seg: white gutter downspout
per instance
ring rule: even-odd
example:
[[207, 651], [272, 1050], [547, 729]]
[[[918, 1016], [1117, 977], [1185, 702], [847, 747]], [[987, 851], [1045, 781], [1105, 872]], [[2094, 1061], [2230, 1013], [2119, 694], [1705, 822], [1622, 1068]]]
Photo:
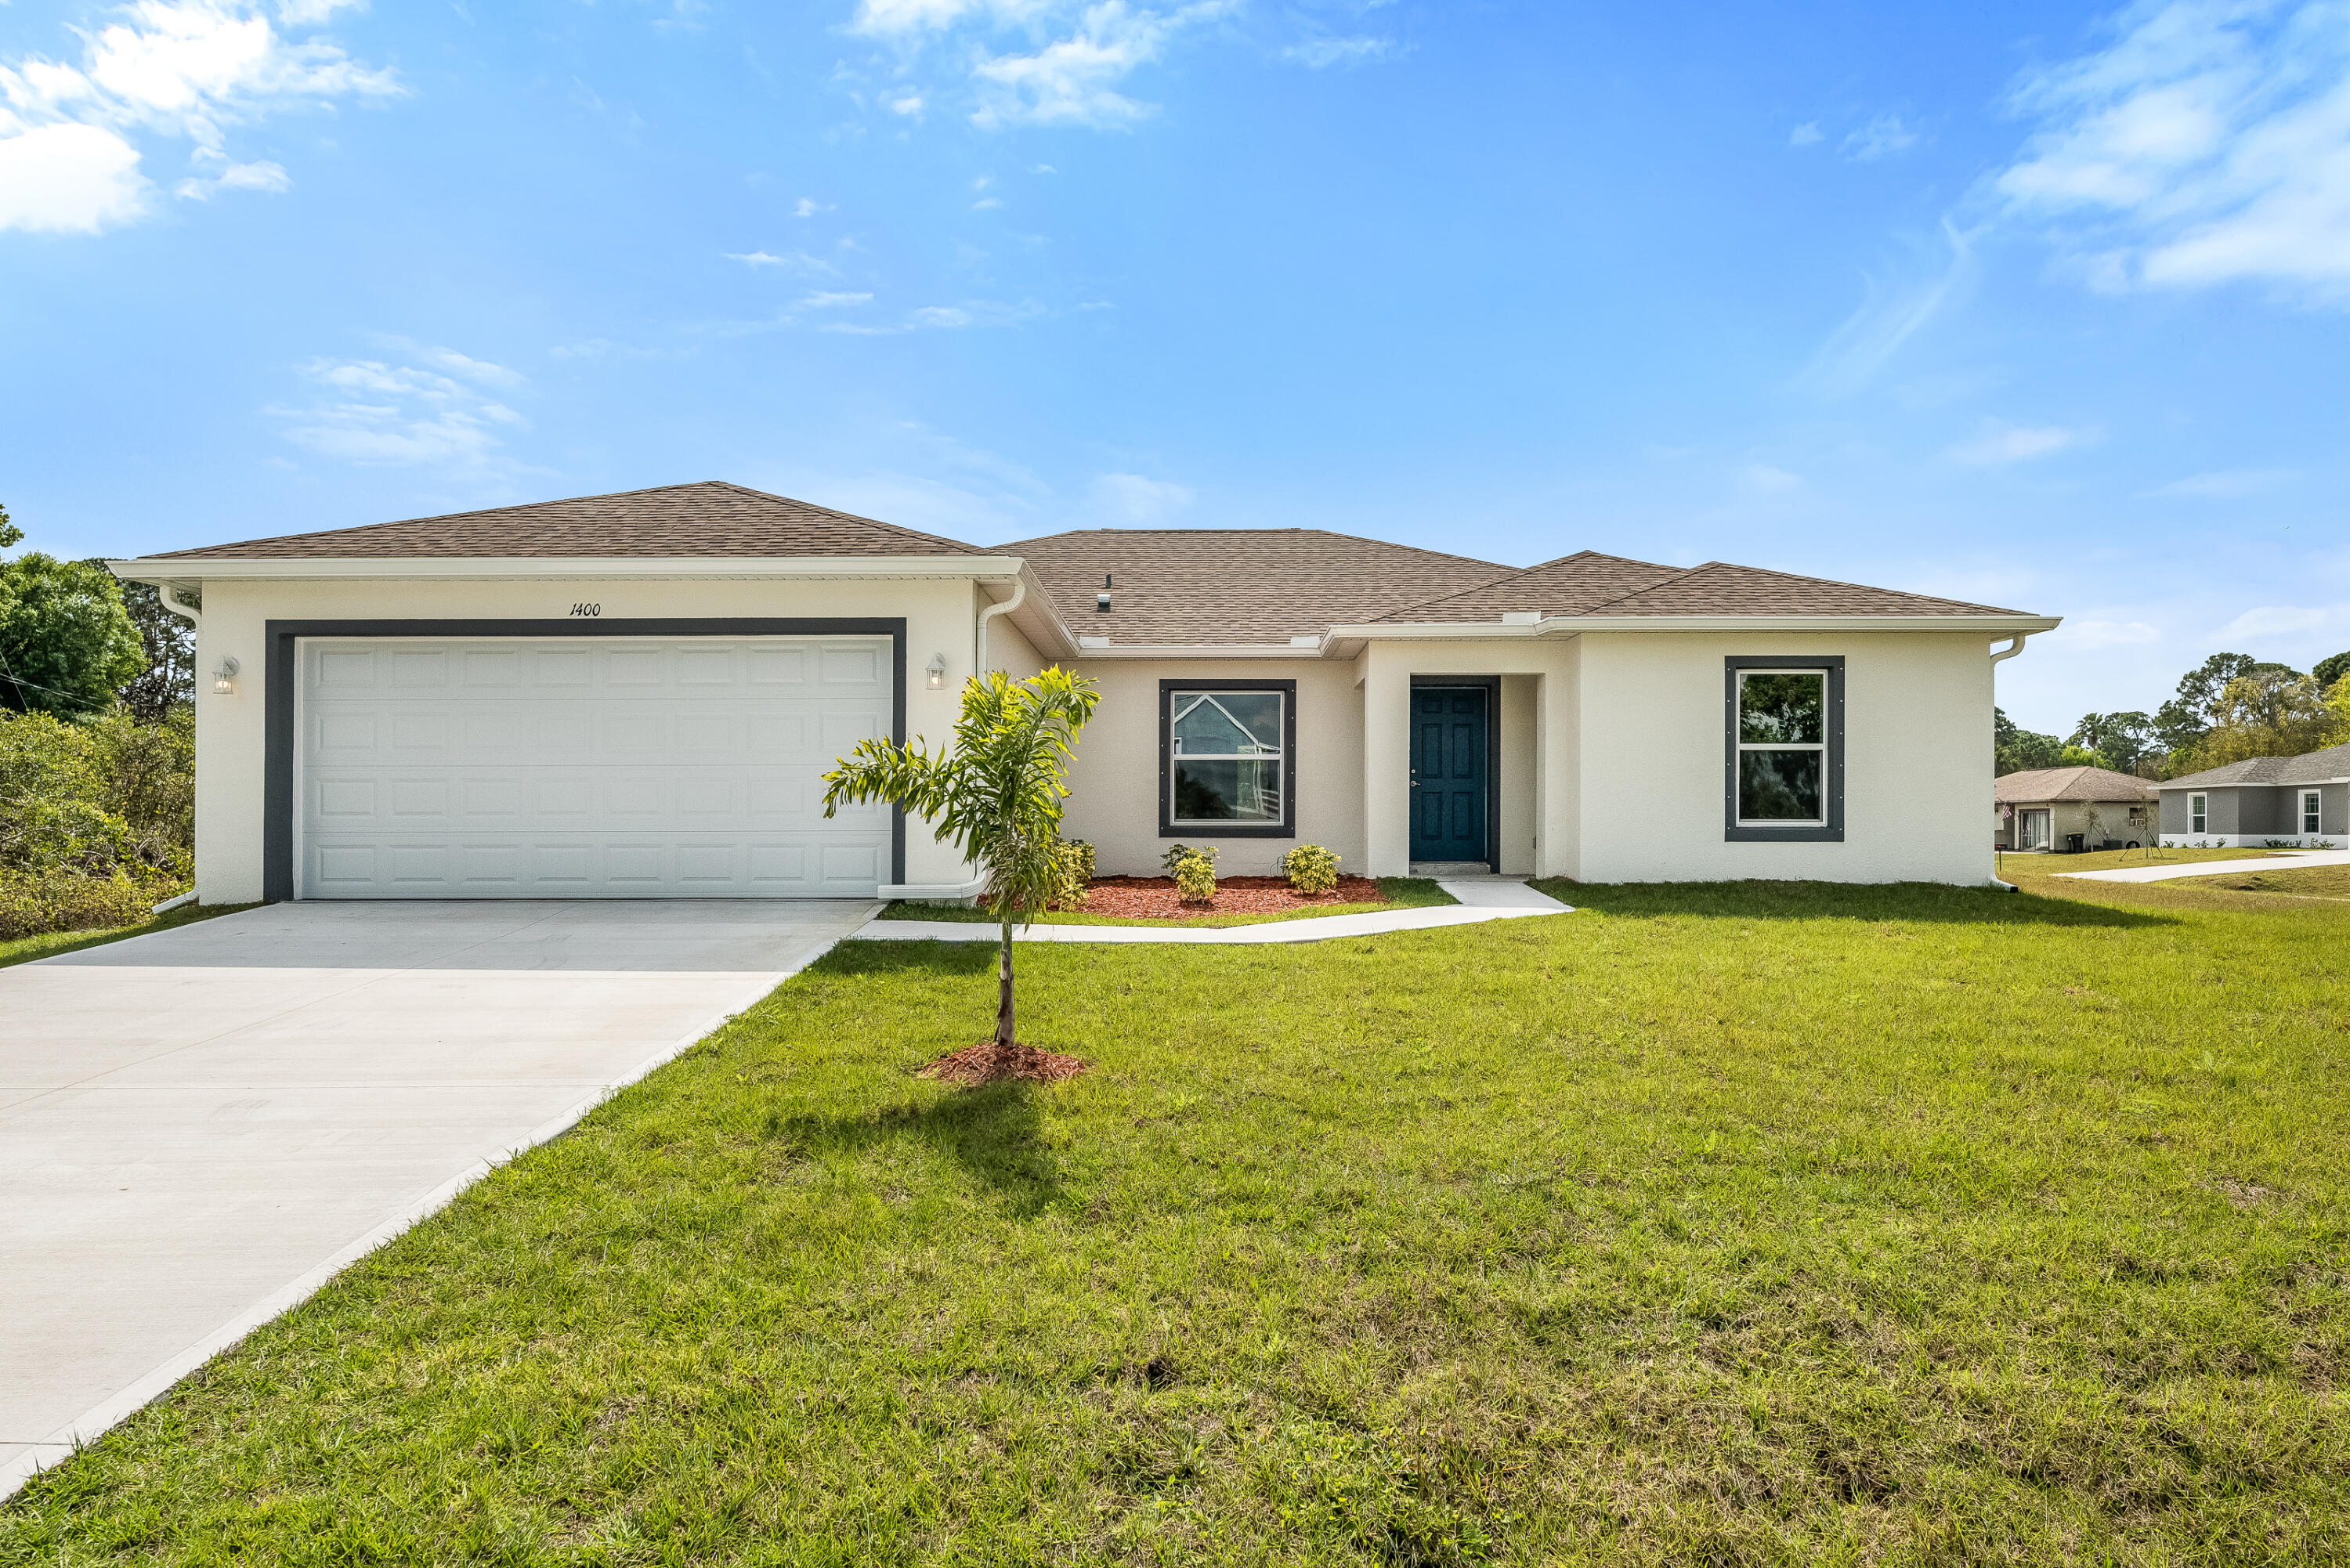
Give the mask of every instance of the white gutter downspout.
[[1022, 605], [1025, 596], [1026, 579], [1024, 574], [1014, 578], [1014, 591], [1009, 599], [989, 605], [981, 610], [975, 620], [973, 678], [978, 678], [985, 669], [986, 633], [989, 622], [997, 616], [1011, 612]]
[[[175, 590], [170, 583], [157, 585], [159, 602], [167, 611], [189, 621], [192, 630], [201, 633], [202, 610], [183, 604], [177, 598]], [[158, 916], [195, 901], [198, 895], [192, 887], [189, 891], [152, 906], [150, 913]]]
[[[2022, 651], [2030, 633], [2016, 633], [2006, 649], [1990, 653], [1991, 663], [1994, 664], [2013, 657]], [[1992, 885], [2012, 893], [2021, 891], [2017, 887], [2000, 878], [1995, 875], [1991, 878]], [[1994, 849], [1994, 866], [1996, 869], [1999, 851]]]

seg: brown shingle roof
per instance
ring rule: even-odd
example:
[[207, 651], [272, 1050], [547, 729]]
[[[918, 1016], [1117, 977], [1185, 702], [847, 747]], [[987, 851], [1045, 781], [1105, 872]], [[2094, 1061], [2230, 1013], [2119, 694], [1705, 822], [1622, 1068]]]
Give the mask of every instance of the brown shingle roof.
[[1679, 575], [1683, 569], [1586, 551], [1505, 575], [1480, 586], [1410, 606], [1380, 618], [1395, 623], [1496, 622], [1503, 613], [1530, 611], [1551, 615], [1575, 614], [1637, 589], [1648, 587]]
[[2018, 615], [2023, 612], [1711, 561], [1659, 582], [1592, 606], [1581, 613], [1611, 616], [1789, 615]]
[[[1498, 564], [1321, 530], [1291, 528], [1264, 530], [1084, 530], [1000, 545], [999, 553], [1025, 556], [1055, 608], [1077, 635], [1110, 637], [1118, 645], [1278, 646], [1297, 636], [1319, 635], [1334, 625], [1368, 621], [1422, 599], [1490, 581], [1511, 569]], [[1112, 577], [1113, 612], [1097, 614], [1094, 603], [1106, 574]]]
[[965, 544], [722, 482], [704, 482], [630, 492], [512, 506], [182, 550], [160, 558], [743, 556], [893, 556], [980, 553]]
[[2022, 771], [1994, 779], [1993, 804], [2035, 804], [2050, 802], [2145, 802], [2156, 799], [2154, 787], [2149, 782], [2098, 767], [2081, 765]]

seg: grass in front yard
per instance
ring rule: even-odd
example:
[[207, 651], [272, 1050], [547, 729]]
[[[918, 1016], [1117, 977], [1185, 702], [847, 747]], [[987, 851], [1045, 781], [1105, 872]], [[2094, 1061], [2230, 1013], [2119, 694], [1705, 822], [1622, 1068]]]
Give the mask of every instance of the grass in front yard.
[[[1239, 913], [1176, 918], [1101, 916], [1080, 911], [1047, 911], [1036, 917], [1036, 923], [1176, 927], [1210, 929], [1404, 909], [1453, 905], [1457, 900], [1430, 878], [1378, 877], [1383, 901], [1338, 903], [1272, 912]], [[994, 917], [984, 908], [931, 905], [898, 901], [888, 906], [879, 919], [899, 920], [939, 920], [993, 924]]]
[[255, 907], [252, 904], [207, 906], [187, 905], [144, 921], [121, 927], [43, 933], [0, 941], [0, 968], [140, 936]]
[[2207, 860], [2258, 859], [2275, 853], [2266, 849], [2205, 849], [2159, 847], [2074, 854], [1997, 852], [1998, 876], [2012, 882], [2015, 876], [2051, 876], [2077, 872], [2185, 864]]
[[2350, 866], [2340, 865], [2296, 867], [2287, 859], [2272, 869], [2232, 872], [2177, 879], [2182, 885], [2240, 891], [2337, 899], [2350, 898]]
[[2350, 1279], [2344, 1269], [2350, 910], [2142, 907], [2140, 889], [2069, 883], [2068, 894], [1764, 885], [1565, 888], [1577, 914], [1291, 948], [1024, 949], [1023, 1033], [1098, 1064], [1055, 1089], [941, 1090], [906, 1070], [984, 1032], [993, 953], [949, 943], [851, 943], [556, 1143], [523, 1157], [0, 1511], [0, 1562], [570, 1563], [1888, 1562], [2313, 1563], [2350, 1558]]

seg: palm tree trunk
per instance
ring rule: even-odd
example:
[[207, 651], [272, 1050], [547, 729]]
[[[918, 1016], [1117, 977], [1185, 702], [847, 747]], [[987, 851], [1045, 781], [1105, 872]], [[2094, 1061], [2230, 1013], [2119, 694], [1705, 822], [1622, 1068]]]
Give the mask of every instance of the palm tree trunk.
[[1002, 928], [999, 966], [999, 1004], [996, 1025], [995, 1041], [999, 1051], [1008, 1050], [1015, 1044], [1014, 1020], [1014, 992], [1013, 953], [1013, 927], [1008, 916]]

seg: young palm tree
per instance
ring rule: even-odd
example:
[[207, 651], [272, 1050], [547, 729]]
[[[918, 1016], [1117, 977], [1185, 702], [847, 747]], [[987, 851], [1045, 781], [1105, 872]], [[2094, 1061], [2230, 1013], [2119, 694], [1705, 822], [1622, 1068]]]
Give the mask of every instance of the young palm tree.
[[999, 1004], [994, 1040], [1000, 1070], [1008, 1069], [1015, 1057], [1013, 931], [1050, 901], [1059, 872], [1057, 846], [1067, 759], [1098, 698], [1092, 681], [1055, 668], [1023, 682], [995, 671], [966, 682], [951, 748], [933, 756], [919, 737], [907, 746], [879, 738], [863, 742], [827, 775], [826, 815], [841, 805], [880, 800], [930, 819], [938, 839], [961, 848], [985, 877], [987, 903], [1000, 926]]

